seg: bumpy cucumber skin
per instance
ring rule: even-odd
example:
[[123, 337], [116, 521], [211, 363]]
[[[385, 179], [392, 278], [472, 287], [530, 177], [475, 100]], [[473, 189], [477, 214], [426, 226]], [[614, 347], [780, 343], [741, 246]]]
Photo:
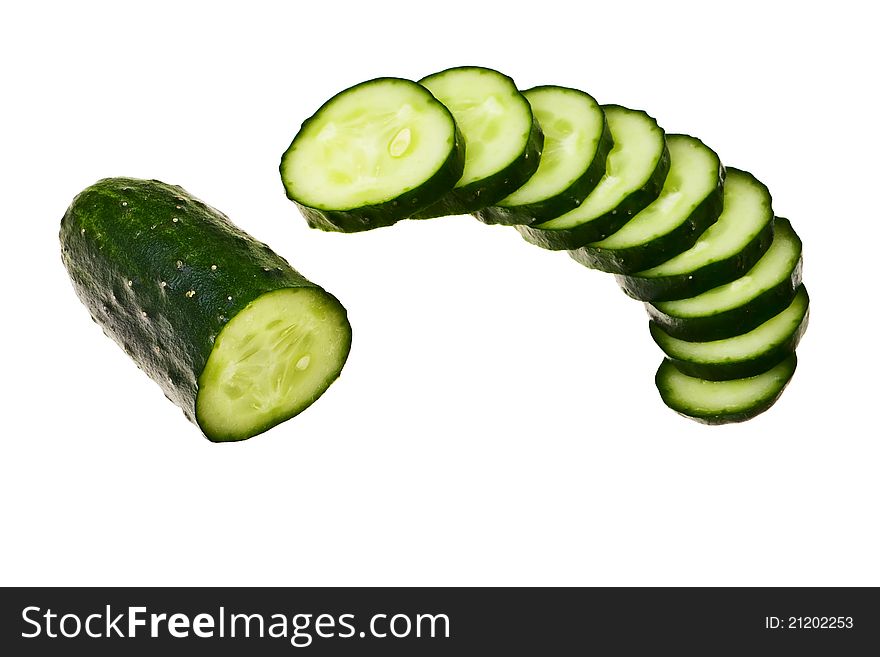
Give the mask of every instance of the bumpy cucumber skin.
[[797, 356], [793, 353], [788, 356], [790, 360], [788, 377], [777, 392], [757, 403], [748, 409], [737, 412], [721, 414], [702, 413], [690, 408], [686, 408], [676, 403], [663, 381], [664, 368], [677, 366], [669, 359], [664, 359], [655, 376], [655, 384], [663, 401], [668, 407], [684, 417], [708, 425], [720, 425], [747, 421], [769, 410], [778, 400], [790, 382], [795, 372], [797, 364]]
[[574, 260], [587, 267], [605, 272], [619, 274], [633, 273], [654, 267], [691, 248], [697, 241], [704, 231], [716, 222], [723, 209], [723, 186], [725, 175], [725, 169], [718, 158], [718, 174], [715, 188], [698, 204], [684, 222], [669, 232], [643, 244], [621, 249], [608, 249], [589, 244], [575, 250], [570, 250], [569, 254]]
[[[583, 224], [568, 229], [554, 230], [541, 229], [539, 225], [526, 226], [526, 225], [515, 226], [524, 239], [533, 244], [549, 250], [573, 250], [606, 238], [621, 228], [636, 214], [645, 208], [659, 196], [665, 182], [670, 166], [670, 156], [668, 148], [665, 144], [655, 168], [643, 187], [634, 191], [619, 203], [617, 207], [603, 215]], [[556, 217], [548, 217], [547, 221]], [[613, 106], [606, 105], [602, 108]]]
[[726, 259], [713, 262], [693, 271], [666, 277], [641, 277], [636, 274], [628, 275], [617, 275], [616, 279], [620, 287], [629, 296], [640, 301], [657, 302], [685, 299], [696, 296], [716, 287], [729, 283], [743, 275], [755, 265], [769, 248], [773, 239], [774, 223], [772, 219], [740, 252]]
[[[446, 159], [433, 175], [421, 184], [395, 198], [382, 203], [355, 208], [338, 210], [314, 208], [300, 202], [284, 184], [287, 197], [297, 205], [310, 227], [325, 231], [350, 233], [359, 232], [392, 225], [415, 214], [419, 211], [429, 206], [448, 193], [460, 179], [464, 169], [465, 159], [465, 141], [449, 110], [437, 100], [437, 105], [448, 114], [454, 130], [450, 152]], [[279, 169], [283, 181], [284, 161], [293, 148], [299, 135], [307, 125], [318, 117], [324, 108], [338, 96], [365, 85], [388, 79], [402, 80], [398, 78], [376, 78], [353, 86], [337, 94], [327, 101], [305, 122], [281, 158]], [[425, 93], [430, 94], [425, 88]]]
[[[690, 376], [707, 380], [718, 381], [751, 377], [771, 369], [795, 351], [808, 327], [809, 321], [809, 300], [807, 296], [805, 313], [795, 330], [781, 342], [771, 346], [763, 353], [753, 358], [737, 361], [710, 363], [682, 360], [666, 351], [661, 327], [653, 321], [649, 323], [649, 330], [654, 341], [681, 372]], [[801, 284], [798, 293], [802, 291], [806, 296], [806, 288]]]
[[[544, 142], [544, 135], [536, 118], [532, 115], [532, 122], [526, 144], [521, 154], [506, 167], [489, 176], [460, 187], [455, 187], [433, 204], [409, 217], [413, 219], [425, 219], [443, 216], [458, 215], [474, 213], [503, 199], [527, 182], [536, 171], [539, 165]], [[419, 80], [420, 84], [431, 77], [442, 75], [452, 69], [448, 69]], [[513, 80], [492, 69], [492, 73], [508, 78], [513, 85]], [[482, 69], [482, 67], [457, 67], [466, 68]]]
[[[576, 208], [597, 185], [604, 174], [608, 155], [613, 146], [613, 140], [607, 121], [603, 115], [603, 129], [593, 160], [581, 176], [566, 189], [554, 196], [535, 203], [513, 206], [486, 205], [472, 214], [485, 224], [495, 225], [518, 226], [549, 220]], [[527, 91], [533, 91], [545, 87], [536, 87]]]
[[[62, 218], [60, 233], [62, 258], [77, 294], [97, 324], [160, 386], [168, 398], [213, 441], [198, 419], [196, 408], [200, 376], [212, 351], [214, 340], [227, 323], [257, 297], [275, 290], [294, 288], [319, 289], [344, 318], [345, 310], [337, 299], [301, 275], [268, 247], [234, 226], [224, 214], [202, 202], [180, 187], [153, 180], [108, 177], [79, 193]], [[241, 439], [249, 438], [284, 420], [278, 420]]]

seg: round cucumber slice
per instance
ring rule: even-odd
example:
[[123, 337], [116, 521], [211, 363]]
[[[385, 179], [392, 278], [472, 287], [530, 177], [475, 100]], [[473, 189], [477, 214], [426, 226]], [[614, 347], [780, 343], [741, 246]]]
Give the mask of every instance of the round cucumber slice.
[[196, 419], [205, 434], [215, 441], [239, 440], [259, 433], [296, 415], [316, 400], [338, 376], [350, 346], [350, 329], [344, 314], [339, 311], [338, 303], [321, 290], [305, 288], [287, 288], [264, 294], [256, 299], [229, 321], [217, 337], [205, 367], [199, 378], [199, 390], [196, 405]]
[[449, 110], [424, 87], [412, 81], [395, 78], [379, 78], [352, 87], [334, 96], [305, 122], [281, 160], [280, 172], [288, 197], [298, 204], [310, 225], [319, 229], [353, 232], [392, 224], [430, 205], [454, 187], [464, 170], [465, 151], [464, 142]]

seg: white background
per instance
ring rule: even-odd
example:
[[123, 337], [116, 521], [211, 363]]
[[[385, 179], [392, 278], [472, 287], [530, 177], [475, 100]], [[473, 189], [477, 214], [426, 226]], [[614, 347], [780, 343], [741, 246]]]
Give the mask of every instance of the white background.
[[[2, 83], [2, 454], [0, 458], [0, 580], [3, 584], [230, 585], [450, 584], [647, 585], [880, 585], [877, 302], [878, 194], [875, 25], [860, 2], [810, 3], [577, 3], [373, 2], [260, 3], [14, 3], [0, 17]], [[309, 229], [281, 189], [277, 161], [300, 125], [328, 96], [359, 81], [385, 74], [415, 78], [462, 63], [491, 66], [512, 75], [522, 88], [550, 82], [582, 88], [601, 101], [647, 109], [667, 130], [698, 135], [730, 165], [749, 170], [770, 186], [777, 214], [790, 217], [803, 239], [813, 321], [800, 349], [798, 374], [776, 407], [748, 424], [712, 428], [687, 421], [662, 406], [652, 380], [661, 356], [648, 335], [645, 310], [618, 290], [613, 278], [527, 244], [511, 229], [485, 226], [467, 216], [408, 223], [362, 235], [326, 234]], [[57, 242], [58, 221], [74, 194], [100, 177], [156, 177], [182, 186], [226, 213], [344, 301], [354, 327], [353, 352], [341, 378], [308, 412], [262, 436], [239, 444], [211, 445], [90, 320], [66, 279]]]

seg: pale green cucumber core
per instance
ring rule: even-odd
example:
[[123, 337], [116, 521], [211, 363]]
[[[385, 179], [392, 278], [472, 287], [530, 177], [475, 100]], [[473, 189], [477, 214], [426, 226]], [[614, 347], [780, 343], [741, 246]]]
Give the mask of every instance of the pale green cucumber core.
[[715, 288], [689, 299], [654, 303], [654, 306], [666, 314], [679, 317], [699, 317], [717, 313], [736, 308], [747, 303], [789, 276], [794, 269], [800, 256], [800, 244], [790, 227], [781, 221], [777, 221], [773, 241], [770, 247], [754, 267], [739, 279]]
[[664, 364], [665, 370], [662, 383], [666, 395], [675, 408], [686, 409], [689, 414], [708, 415], [721, 415], [745, 411], [752, 408], [758, 403], [776, 396], [792, 376], [794, 365], [794, 357], [790, 357], [766, 372], [753, 377], [723, 381], [710, 381], [688, 376], [669, 364]]
[[690, 342], [670, 336], [658, 326], [653, 327], [658, 334], [664, 352], [671, 357], [681, 360], [704, 364], [719, 364], [744, 361], [758, 356], [781, 344], [797, 330], [807, 313], [808, 299], [806, 291], [801, 288], [792, 303], [783, 311], [752, 331], [730, 338], [706, 342]]
[[606, 108], [605, 115], [614, 143], [606, 162], [606, 172], [596, 187], [578, 207], [559, 217], [537, 225], [540, 229], [553, 230], [570, 229], [611, 212], [630, 194], [644, 186], [656, 168], [665, 146], [665, 135], [655, 122], [643, 113], [614, 106]]
[[771, 198], [767, 189], [750, 175], [736, 170], [728, 170], [724, 184], [723, 199], [723, 210], [716, 223], [709, 227], [690, 249], [653, 268], [640, 272], [636, 276], [648, 278], [660, 278], [688, 273], [714, 262], [728, 258], [740, 252], [764, 227], [772, 218]]
[[666, 138], [670, 156], [670, 169], [659, 197], [637, 214], [619, 230], [607, 238], [592, 245], [596, 247], [610, 249], [621, 249], [643, 244], [666, 234], [684, 222], [704, 199], [717, 188], [720, 162], [716, 154], [697, 139], [686, 135], [671, 135]]
[[326, 104], [302, 129], [284, 158], [281, 174], [288, 190], [297, 201], [307, 206], [327, 210], [345, 210], [377, 204], [391, 200], [424, 183], [445, 163], [454, 145], [455, 125], [450, 113], [419, 84], [390, 78], [361, 85], [340, 94]]
[[463, 175], [455, 187], [461, 187], [483, 179], [505, 168], [521, 155], [527, 144], [532, 127], [532, 114], [528, 103], [510, 79], [493, 71], [476, 68], [462, 68], [441, 73], [424, 79], [420, 82], [451, 111], [464, 138], [466, 149], [466, 160]]
[[310, 288], [289, 288], [266, 293], [252, 302], [229, 322], [215, 339], [213, 350], [200, 377], [196, 411], [199, 424], [214, 441], [248, 437], [295, 415], [314, 401], [338, 375], [348, 351], [348, 323], [338, 306], [330, 302], [324, 292]]
[[503, 207], [510, 207], [535, 203], [552, 197], [566, 190], [587, 170], [595, 155], [604, 130], [603, 113], [598, 104], [589, 96], [583, 93], [558, 87], [541, 87], [524, 92], [544, 134], [544, 145], [539, 166], [534, 175], [521, 187], [497, 204]]

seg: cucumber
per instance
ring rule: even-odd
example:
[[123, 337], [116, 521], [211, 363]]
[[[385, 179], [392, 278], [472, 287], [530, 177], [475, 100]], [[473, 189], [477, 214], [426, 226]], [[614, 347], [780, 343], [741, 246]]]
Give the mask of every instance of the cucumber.
[[603, 110], [591, 96], [579, 90], [555, 86], [539, 86], [523, 92], [530, 104], [544, 134], [543, 150], [538, 168], [525, 184], [493, 206], [484, 207], [473, 214], [484, 223], [509, 225], [528, 224], [560, 215], [578, 206], [597, 184], [605, 171], [607, 157], [612, 145], [612, 141]]
[[316, 400], [339, 375], [350, 350], [351, 332], [345, 310], [336, 298], [302, 276], [264, 244], [235, 227], [227, 217], [178, 187], [161, 182], [111, 177], [87, 188], [76, 197], [61, 220], [60, 238], [63, 260], [76, 292], [97, 323], [136, 362], [213, 442], [248, 439], [298, 414]]
[[780, 312], [790, 304], [801, 281], [802, 275], [801, 242], [786, 218], [777, 217], [774, 224], [774, 237], [770, 247], [758, 262], [743, 276], [731, 282], [687, 299], [646, 304], [649, 316], [671, 336], [684, 340], [705, 342], [727, 338], [751, 331]]
[[516, 226], [526, 240], [541, 247], [554, 250], [572, 250], [603, 239], [618, 230], [634, 216], [657, 198], [663, 187], [670, 165], [670, 159], [664, 133], [655, 120], [644, 112], [607, 104], [603, 107], [613, 142], [613, 147], [607, 158], [605, 172], [595, 189], [573, 210], [532, 226]]
[[655, 382], [662, 399], [667, 406], [686, 417], [708, 424], [722, 424], [749, 420], [770, 408], [780, 396], [794, 374], [797, 363], [796, 355], [792, 353], [781, 362], [765, 372], [752, 377], [720, 381], [710, 381], [683, 374], [668, 358], [661, 364], [656, 374]]
[[617, 276], [618, 283], [629, 296], [644, 301], [664, 301], [688, 298], [737, 279], [757, 263], [770, 246], [773, 236], [773, 214], [771, 197], [767, 188], [750, 173], [727, 167], [723, 193], [723, 210], [716, 223], [709, 227], [690, 249], [654, 267], [634, 274]]
[[670, 167], [663, 187], [657, 199], [633, 217], [621, 228], [605, 239], [568, 252], [575, 260], [588, 267], [607, 272], [620, 274], [634, 272], [655, 266], [692, 247], [707, 228], [716, 222], [722, 210], [723, 186], [725, 171], [717, 154], [698, 139], [687, 135], [667, 135], [667, 145], [670, 156]]
[[651, 322], [650, 331], [655, 342], [680, 371], [690, 376], [710, 380], [726, 380], [753, 376], [772, 368], [795, 350], [807, 328], [809, 317], [809, 298], [805, 287], [801, 285], [792, 303], [783, 311], [751, 331], [731, 338], [707, 342], [691, 342], [680, 340], [671, 336], [655, 323]]
[[281, 160], [280, 173], [288, 198], [297, 204], [311, 227], [329, 231], [356, 232], [393, 224], [432, 204], [452, 190], [463, 173], [465, 158], [464, 141], [449, 110], [424, 87], [412, 81], [396, 78], [378, 78], [354, 86], [341, 92], [322, 105], [314, 115], [305, 121]]
[[518, 90], [512, 79], [494, 70], [473, 66], [447, 69], [418, 81], [450, 110], [464, 138], [466, 155], [463, 174], [452, 190], [428, 207], [416, 213], [413, 218], [424, 218], [471, 213], [502, 200], [529, 180], [539, 167], [544, 137], [527, 99]]

